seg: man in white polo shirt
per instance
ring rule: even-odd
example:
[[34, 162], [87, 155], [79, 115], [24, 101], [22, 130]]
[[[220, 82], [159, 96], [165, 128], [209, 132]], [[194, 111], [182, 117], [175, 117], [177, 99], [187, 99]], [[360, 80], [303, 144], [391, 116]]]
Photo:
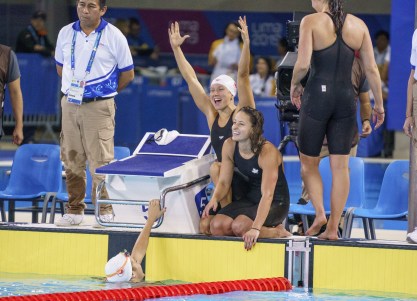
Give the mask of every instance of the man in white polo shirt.
[[[65, 215], [55, 223], [60, 226], [71, 226], [78, 225], [82, 222], [85, 205], [84, 200], [86, 188], [86, 160], [89, 164], [89, 170], [93, 177], [92, 198], [95, 203], [95, 188], [104, 177], [95, 175], [95, 170], [113, 160], [114, 154], [114, 144], [115, 108], [114, 97], [133, 80], [134, 75], [132, 58], [127, 41], [123, 34], [114, 26], [105, 21], [102, 17], [107, 11], [106, 0], [77, 0], [77, 12], [79, 20], [63, 27], [59, 33], [56, 45], [55, 57], [58, 75], [62, 77], [62, 83], [61, 90], [64, 95], [61, 100], [62, 111], [61, 156], [65, 166], [67, 188], [69, 197]], [[101, 219], [108, 222], [113, 219], [113, 213], [110, 205], [103, 205], [100, 209], [100, 215]], [[107, 191], [102, 191], [103, 197], [107, 198]]]

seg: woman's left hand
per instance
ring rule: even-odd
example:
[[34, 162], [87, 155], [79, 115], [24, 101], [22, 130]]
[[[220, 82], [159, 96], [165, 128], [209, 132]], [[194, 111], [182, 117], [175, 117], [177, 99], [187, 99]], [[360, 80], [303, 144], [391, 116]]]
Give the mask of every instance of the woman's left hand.
[[259, 231], [256, 229], [250, 229], [250, 230], [246, 232], [243, 236], [244, 244], [245, 249], [249, 251], [250, 250], [253, 248], [256, 243], [259, 236], [260, 231]]

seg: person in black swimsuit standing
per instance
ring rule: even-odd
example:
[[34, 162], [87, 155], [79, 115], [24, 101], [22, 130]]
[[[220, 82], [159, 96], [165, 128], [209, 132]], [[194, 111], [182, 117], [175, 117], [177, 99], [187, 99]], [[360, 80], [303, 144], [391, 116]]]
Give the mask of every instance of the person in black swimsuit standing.
[[250, 107], [242, 107], [234, 117], [232, 131], [232, 137], [226, 140], [223, 147], [222, 155], [223, 159], [220, 172], [219, 180], [211, 200], [207, 205], [202, 215], [208, 217], [210, 210], [217, 210], [219, 200], [223, 199], [230, 188], [234, 173], [239, 173], [246, 179], [247, 193], [240, 199], [231, 203], [225, 207], [220, 209], [211, 221], [210, 230], [213, 235], [220, 236], [226, 235], [243, 237], [246, 249], [250, 250], [259, 238], [278, 238], [292, 235], [281, 226], [288, 213], [289, 205], [289, 192], [287, 182], [283, 170], [283, 164], [282, 155], [273, 144], [265, 140], [262, 134], [264, 121], [262, 113]]
[[[327, 223], [326, 231], [318, 237], [333, 240], [338, 238], [337, 233], [339, 221], [345, 205], [349, 191], [349, 182], [348, 159], [355, 128], [356, 116], [355, 96], [351, 80], [351, 73], [355, 50], [359, 51], [368, 81], [375, 98], [375, 105], [373, 109], [373, 119], [376, 129], [384, 122], [384, 110], [382, 100], [381, 82], [373, 54], [373, 48], [368, 29], [362, 20], [350, 14], [345, 14], [342, 7], [342, 0], [312, 0], [312, 6], [318, 12], [304, 17], [300, 25], [300, 35], [297, 61], [294, 67], [291, 88], [291, 97], [292, 103], [301, 109], [298, 136], [302, 174], [306, 187], [316, 211], [316, 217], [310, 228], [306, 231], [306, 235], [316, 235], [322, 226]], [[327, 136], [333, 179], [331, 197], [331, 213], [328, 223], [325, 214], [323, 204], [323, 186], [318, 167], [320, 159], [319, 154], [324, 136]], [[310, 73], [305, 89], [300, 84], [310, 68]]]
[[[199, 81], [194, 70], [185, 57], [180, 47], [189, 36], [187, 35], [181, 36], [178, 22], [174, 22], [168, 30], [171, 45], [179, 70], [187, 83], [191, 94], [197, 106], [206, 116], [208, 125], [210, 130], [211, 142], [217, 157], [217, 162], [213, 163], [210, 170], [211, 179], [216, 186], [222, 160], [222, 147], [225, 140], [231, 136], [232, 120], [235, 112], [244, 106], [255, 107], [255, 103], [249, 80], [250, 52], [250, 41], [245, 17], [239, 19], [240, 31], [243, 41], [243, 47], [239, 63], [237, 78], [237, 88], [235, 81], [229, 76], [225, 75], [221, 75], [214, 79], [210, 87], [210, 95], [207, 95], [203, 87]], [[210, 235], [209, 226], [212, 215], [200, 220], [200, 232], [205, 234]], [[221, 200], [221, 206], [225, 206], [232, 201], [232, 194], [230, 190], [226, 197]], [[234, 104], [234, 99], [237, 91], [239, 95], [239, 100], [237, 105]]]

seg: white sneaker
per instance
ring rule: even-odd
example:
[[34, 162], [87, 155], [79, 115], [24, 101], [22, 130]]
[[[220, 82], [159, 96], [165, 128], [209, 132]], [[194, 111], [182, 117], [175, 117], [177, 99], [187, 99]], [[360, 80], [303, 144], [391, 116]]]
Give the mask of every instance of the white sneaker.
[[59, 220], [55, 222], [55, 225], [65, 227], [76, 226], [80, 224], [83, 220], [84, 216], [83, 214], [64, 214]]
[[407, 236], [407, 241], [411, 243], [416, 243], [417, 245], [417, 227], [416, 227], [413, 232], [409, 233]]
[[[103, 214], [105, 215], [100, 215], [100, 219], [101, 221], [106, 223], [110, 223], [114, 221], [114, 215], [112, 214]], [[102, 225], [97, 222], [97, 220], [95, 220], [94, 224], [92, 226], [95, 228], [103, 228], [106, 227]]]

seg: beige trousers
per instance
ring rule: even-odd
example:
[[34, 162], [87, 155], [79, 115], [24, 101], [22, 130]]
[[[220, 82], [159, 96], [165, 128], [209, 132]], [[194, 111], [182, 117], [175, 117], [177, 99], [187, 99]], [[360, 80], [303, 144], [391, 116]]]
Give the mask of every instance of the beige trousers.
[[[100, 167], [109, 163], [114, 157], [114, 150], [115, 106], [114, 99], [102, 100], [88, 103], [84, 103], [80, 106], [67, 102], [67, 98], [65, 95], [61, 100], [62, 113], [61, 150], [61, 159], [64, 163], [66, 176], [66, 182], [69, 199], [66, 209], [66, 213], [73, 214], [81, 214], [86, 206], [84, 202], [86, 187], [86, 162], [88, 161], [89, 170], [92, 176], [93, 182], [91, 195], [94, 205], [96, 200], [95, 190], [100, 181], [104, 180], [105, 175], [95, 175], [95, 170]], [[112, 209], [111, 205], [102, 205], [100, 209], [100, 214], [108, 214], [112, 213]], [[107, 191], [103, 189], [102, 194], [103, 198], [108, 198]]]

